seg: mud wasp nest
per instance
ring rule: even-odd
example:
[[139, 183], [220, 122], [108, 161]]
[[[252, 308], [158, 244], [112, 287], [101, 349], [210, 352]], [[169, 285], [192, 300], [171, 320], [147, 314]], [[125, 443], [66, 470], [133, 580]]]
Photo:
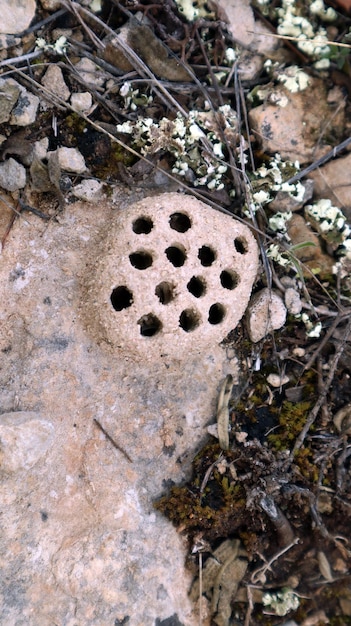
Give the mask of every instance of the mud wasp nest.
[[245, 311], [257, 271], [258, 259], [257, 244], [249, 229], [231, 217], [220, 213], [193, 197], [175, 193], [167, 193], [154, 197], [149, 197], [120, 212], [110, 230], [99, 258], [94, 264], [94, 277], [90, 280], [89, 301], [93, 300], [95, 319], [98, 323], [100, 338], [115, 349], [147, 359], [163, 356], [182, 358], [190, 353], [202, 353], [214, 342], [220, 342], [238, 323]]

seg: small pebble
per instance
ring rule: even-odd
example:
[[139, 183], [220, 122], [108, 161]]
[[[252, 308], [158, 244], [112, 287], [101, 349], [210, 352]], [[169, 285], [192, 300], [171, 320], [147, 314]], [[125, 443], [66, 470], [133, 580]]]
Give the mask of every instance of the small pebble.
[[277, 388], [278, 388], [288, 383], [289, 381], [289, 377], [285, 375], [286, 376], [280, 376], [277, 374], [271, 374], [267, 377], [267, 381], [272, 387]]

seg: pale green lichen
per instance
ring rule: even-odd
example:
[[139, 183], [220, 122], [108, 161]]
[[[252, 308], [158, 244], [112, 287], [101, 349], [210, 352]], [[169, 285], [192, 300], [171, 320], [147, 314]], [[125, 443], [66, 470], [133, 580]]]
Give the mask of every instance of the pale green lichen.
[[304, 15], [299, 3], [294, 0], [282, 0], [282, 6], [277, 9], [278, 22], [277, 33], [280, 35], [295, 38], [297, 41], [297, 46], [302, 52], [318, 62], [322, 57], [327, 58], [330, 53], [330, 48], [328, 44], [328, 38], [326, 29], [318, 23], [318, 21], [329, 22], [335, 20], [337, 16], [336, 12], [331, 8], [326, 9], [323, 0], [316, 0], [305, 8]]
[[283, 616], [287, 615], [290, 611], [295, 610], [299, 607], [300, 602], [298, 596], [289, 588], [283, 588], [275, 593], [270, 592], [263, 594], [262, 601], [263, 605], [268, 607], [275, 612], [276, 616]]
[[213, 18], [214, 16], [213, 12], [209, 11], [204, 0], [199, 0], [195, 3], [191, 0], [175, 0], [179, 11], [181, 12], [188, 21], [193, 21], [201, 17], [205, 17], [209, 19]]
[[[238, 134], [238, 123], [235, 111], [228, 105], [222, 105], [215, 116], [211, 111], [191, 111], [186, 119], [179, 112], [174, 120], [163, 118], [157, 122], [150, 118], [141, 118], [136, 121], [128, 121], [117, 125], [117, 132], [131, 135], [133, 144], [144, 155], [155, 154], [161, 150], [172, 154], [175, 158], [172, 168], [172, 173], [184, 177], [195, 186], [206, 186], [210, 189], [220, 190], [224, 188], [224, 177], [228, 169], [225, 159], [223, 138], [224, 134], [239, 160], [243, 150], [243, 145]], [[130, 98], [130, 91], [128, 86], [120, 94], [126, 98]], [[234, 141], [239, 142], [239, 146], [233, 145]]]

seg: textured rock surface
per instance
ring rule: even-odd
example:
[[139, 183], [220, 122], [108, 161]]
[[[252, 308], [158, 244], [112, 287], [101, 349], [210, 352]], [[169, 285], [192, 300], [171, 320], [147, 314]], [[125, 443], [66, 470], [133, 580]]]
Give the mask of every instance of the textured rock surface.
[[36, 8], [36, 4], [35, 0], [16, 0], [2, 0], [1, 5], [1, 11], [0, 32], [10, 34], [19, 33], [27, 28], [34, 17]]
[[247, 313], [247, 318], [248, 330], [250, 337], [253, 342], [257, 342], [264, 338], [269, 333], [280, 328], [284, 325], [286, 317], [286, 309], [282, 299], [277, 293], [266, 288], [255, 294], [250, 302]]
[[[309, 87], [302, 91], [293, 94], [285, 88], [281, 86], [272, 89], [271, 95], [278, 91], [285, 94], [288, 101], [284, 107], [273, 104], [268, 101], [250, 110], [249, 117], [252, 129], [257, 132], [257, 138], [263, 150], [273, 154], [278, 151], [282, 158], [293, 161], [298, 160], [301, 164], [311, 161], [315, 158], [316, 144], [323, 133], [324, 124], [328, 123], [332, 125], [336, 136], [341, 129], [344, 118], [342, 109], [336, 116], [334, 104], [328, 104], [325, 84], [319, 79], [313, 79]], [[317, 106], [311, 107], [311, 101]]]
[[137, 355], [146, 360], [155, 361], [168, 356], [179, 358], [184, 354], [207, 352], [208, 346], [220, 342], [238, 323], [245, 311], [257, 271], [258, 253], [256, 241], [247, 227], [229, 216], [222, 214], [194, 198], [183, 194], [170, 193], [143, 200], [120, 214], [108, 234], [87, 272], [87, 290], [82, 313], [88, 329], [92, 328], [99, 340], [126, 355]]
[[[181, 481], [187, 475], [194, 450], [206, 436], [206, 426], [214, 419], [218, 390], [225, 374], [237, 374], [236, 361], [227, 359], [225, 350], [211, 342], [200, 360], [184, 353], [180, 362], [168, 359], [151, 364], [128, 358], [117, 351], [109, 353], [101, 349], [94, 336], [86, 332], [78, 315], [85, 292], [86, 265], [100, 245], [100, 239], [131, 200], [118, 190], [118, 205], [77, 203], [69, 205], [56, 219], [47, 223], [30, 214], [16, 222], [6, 240], [1, 258], [0, 281], [3, 304], [0, 313], [0, 370], [2, 446], [1, 489], [2, 534], [0, 543], [1, 583], [0, 623], [8, 625], [45, 626], [60, 624], [71, 626], [102, 626], [125, 623], [129, 626], [151, 626], [166, 623], [194, 626], [199, 623], [188, 597], [191, 576], [184, 570], [185, 547], [181, 538], [169, 522], [153, 510], [153, 499], [163, 492], [169, 481]], [[132, 463], [106, 439], [93, 421], [98, 420], [119, 445], [128, 452]]]
[[351, 198], [350, 183], [351, 153], [345, 156], [331, 161], [309, 175], [314, 182], [315, 186], [315, 194], [317, 198], [329, 198], [332, 202], [343, 209], [349, 220], [351, 217]]

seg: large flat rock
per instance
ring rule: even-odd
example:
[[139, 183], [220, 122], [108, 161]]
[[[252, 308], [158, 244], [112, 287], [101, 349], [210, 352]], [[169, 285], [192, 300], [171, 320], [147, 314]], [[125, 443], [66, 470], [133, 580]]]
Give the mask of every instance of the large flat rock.
[[[237, 374], [236, 361], [227, 359], [225, 350], [213, 342], [199, 359], [184, 353], [178, 361], [170, 358], [152, 362], [129, 358], [118, 350], [106, 351], [86, 329], [80, 313], [84, 304], [86, 274], [102, 236], [127, 204], [120, 191], [118, 203], [72, 204], [48, 223], [31, 214], [17, 221], [6, 240], [1, 257], [0, 278], [2, 301], [0, 316], [0, 371], [1, 405], [0, 426], [3, 437], [1, 451], [1, 490], [2, 532], [0, 554], [2, 572], [0, 622], [7, 625], [46, 626], [63, 623], [67, 626], [121, 624], [132, 626], [154, 626], [173, 616], [173, 623], [191, 626], [198, 623], [188, 596], [190, 576], [184, 568], [185, 543], [168, 521], [153, 509], [153, 500], [164, 491], [169, 481], [181, 481], [187, 476], [194, 451], [206, 437], [206, 425], [213, 421], [219, 385], [227, 373]], [[127, 452], [132, 462], [106, 438], [93, 419], [98, 420], [119, 446]]]

